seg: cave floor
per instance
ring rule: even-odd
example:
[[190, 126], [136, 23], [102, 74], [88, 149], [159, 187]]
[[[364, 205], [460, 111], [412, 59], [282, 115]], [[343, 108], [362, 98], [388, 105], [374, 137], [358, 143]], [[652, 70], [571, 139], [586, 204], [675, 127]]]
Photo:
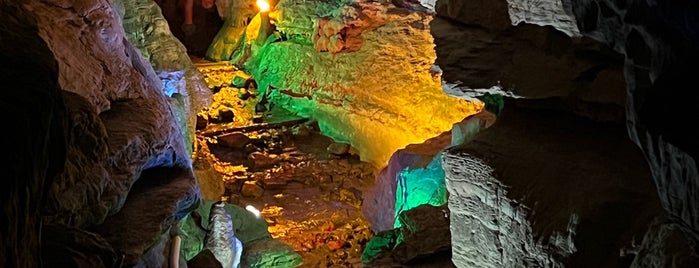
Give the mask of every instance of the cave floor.
[[199, 159], [207, 159], [225, 181], [225, 192], [220, 200], [243, 207], [251, 206], [260, 210], [263, 218], [268, 222], [270, 235], [293, 247], [304, 259], [303, 267], [362, 267], [361, 255], [365, 245], [372, 236], [370, 226], [361, 213], [362, 192], [374, 182], [376, 171], [374, 166], [359, 159], [347, 145], [334, 142], [329, 138], [321, 134], [317, 125], [305, 119], [296, 117], [278, 107], [259, 107], [255, 88], [238, 88], [228, 83], [236, 77], [246, 75], [225, 64], [216, 64], [199, 61], [197, 65], [210, 87], [215, 92], [213, 106], [199, 115], [197, 137]]

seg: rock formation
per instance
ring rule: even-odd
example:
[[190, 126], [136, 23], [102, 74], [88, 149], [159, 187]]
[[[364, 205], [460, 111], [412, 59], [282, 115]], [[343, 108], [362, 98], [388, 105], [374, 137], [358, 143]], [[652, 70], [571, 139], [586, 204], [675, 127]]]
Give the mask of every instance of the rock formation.
[[[419, 143], [450, 129], [453, 124], [481, 109], [481, 104], [469, 102], [446, 96], [441, 89], [440, 73], [431, 68], [435, 58], [432, 38], [429, 33], [429, 22], [431, 18], [427, 13], [372, 1], [310, 1], [302, 2], [281, 0], [268, 15], [277, 32], [266, 39], [264, 45], [257, 48], [243, 67], [252, 74], [258, 85], [263, 98], [305, 117], [317, 118], [324, 133], [341, 142], [349, 143], [360, 152], [361, 157], [379, 166], [385, 165], [393, 152], [412, 143]], [[214, 59], [230, 59], [239, 64], [237, 54], [246, 49], [240, 42], [253, 42], [260, 24], [258, 15], [250, 14], [250, 8], [245, 8], [227, 18], [236, 21], [238, 35], [224, 28], [209, 51], [216, 51]], [[246, 18], [253, 18], [244, 32]], [[245, 40], [238, 40], [245, 31]]]
[[0, 96], [0, 112], [4, 115], [6, 125], [0, 143], [5, 150], [3, 179], [0, 185], [0, 203], [3, 213], [0, 217], [0, 262], [0, 267], [38, 267], [41, 263], [39, 258], [41, 243], [41, 217], [40, 210], [46, 199], [49, 187], [58, 176], [63, 168], [65, 157], [65, 144], [63, 130], [63, 122], [65, 118], [64, 106], [58, 82], [58, 67], [55, 59], [45, 42], [39, 37], [37, 26], [20, 7], [3, 1], [0, 5], [0, 14], [3, 18], [0, 28], [0, 80], [3, 85], [3, 92]]
[[[36, 162], [32, 194], [36, 197], [29, 207], [15, 201], [14, 207], [23, 208], [29, 217], [37, 217], [40, 210], [45, 231], [41, 236], [44, 244], [43, 264], [50, 266], [94, 267], [120, 265], [161, 266], [165, 260], [163, 248], [168, 239], [167, 232], [171, 225], [192, 210], [199, 198], [199, 189], [192, 174], [190, 156], [169, 102], [183, 102], [186, 98], [170, 98], [163, 93], [163, 85], [151, 66], [125, 36], [119, 15], [107, 1], [31, 1], [23, 4], [3, 3], [3, 16], [11, 19], [3, 23], [3, 52], [13, 53], [2, 66], [18, 70], [16, 77], [27, 81], [27, 91], [15, 91], [31, 93], [35, 85], [43, 84], [43, 91], [34, 92], [32, 98], [39, 102], [22, 104], [21, 94], [14, 97], [15, 112], [39, 104], [41, 113], [21, 115], [25, 122], [36, 122], [32, 129], [16, 128], [18, 135], [47, 135], [36, 142], [33, 155], [47, 158]], [[26, 253], [36, 252], [37, 238], [27, 237]], [[26, 233], [38, 235], [38, 219], [34, 218], [26, 227], [35, 231]], [[10, 254], [6, 256], [17, 256], [16, 265], [31, 265], [20, 253]], [[10, 180], [25, 181], [26, 174], [17, 173], [10, 176]], [[43, 66], [30, 69], [22, 68], [40, 60]], [[15, 44], [5, 43], [6, 37], [16, 37]], [[65, 144], [55, 142], [64, 138], [55, 139], [59, 134], [65, 138]], [[47, 132], [52, 123], [58, 127]], [[28, 63], [13, 57], [25, 57]], [[22, 70], [36, 73], [32, 77]], [[26, 53], [27, 49], [36, 49], [30, 54]], [[183, 115], [190, 111], [179, 109]], [[16, 149], [17, 154], [27, 149]], [[29, 167], [29, 162], [18, 167]], [[31, 257], [37, 262], [37, 253]]]

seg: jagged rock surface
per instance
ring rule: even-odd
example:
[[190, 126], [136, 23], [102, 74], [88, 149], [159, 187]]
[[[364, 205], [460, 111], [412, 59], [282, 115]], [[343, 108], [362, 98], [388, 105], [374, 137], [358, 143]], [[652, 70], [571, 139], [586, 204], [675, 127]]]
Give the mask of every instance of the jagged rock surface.
[[581, 35], [576, 24], [576, 20], [572, 13], [569, 6], [567, 6], [559, 0], [507, 0], [510, 19], [513, 25], [517, 25], [521, 23], [526, 23], [544, 26], [552, 26], [558, 30], [572, 37], [579, 37]]
[[656, 201], [648, 170], [638, 149], [627, 138], [622, 124], [600, 123], [548, 109], [535, 110], [531, 100], [506, 103], [506, 108], [493, 126], [478, 134], [475, 139], [461, 147], [450, 150], [444, 157], [443, 164], [447, 178], [454, 263], [459, 267], [551, 267], [612, 267], [621, 263], [619, 256], [620, 249], [630, 247], [632, 238], [642, 236], [651, 220], [662, 212]]
[[[28, 17], [37, 22], [39, 33], [55, 56], [59, 68], [58, 82], [64, 91], [67, 116], [65, 134], [67, 142], [66, 161], [63, 171], [50, 187], [47, 201], [42, 209], [44, 223], [91, 231], [98, 241], [102, 235], [116, 251], [125, 253], [124, 265], [134, 265], [138, 262], [159, 267], [164, 261], [164, 245], [168, 237], [163, 235], [175, 221], [188, 212], [199, 197], [199, 190], [191, 173], [190, 155], [185, 148], [184, 141], [167, 100], [161, 89], [162, 85], [152, 68], [126, 38], [117, 13], [107, 1], [71, 1], [30, 1], [22, 5]], [[163, 177], [148, 175], [154, 169], [160, 170]]]
[[[695, 3], [688, 4], [669, 2], [586, 0], [550, 1], [552, 6], [562, 6], [576, 19], [570, 21], [571, 25], [554, 25], [563, 32], [575, 25], [582, 34], [606, 44], [626, 56], [625, 71], [627, 100], [625, 104], [629, 133], [632, 140], [641, 147], [650, 165], [662, 204], [672, 217], [696, 244], [699, 240], [699, 211], [695, 204], [699, 203], [699, 174], [696, 162], [699, 146], [695, 138], [699, 133], [680, 129], [678, 125], [665, 120], [678, 115], [695, 114], [694, 105], [698, 95], [687, 90], [686, 83], [693, 84], [693, 65], [699, 58], [699, 35], [697, 31], [699, 8]], [[551, 20], [549, 14], [541, 13], [536, 20]], [[521, 12], [511, 5], [510, 14]], [[514, 1], [520, 6], [529, 1]], [[672, 105], [658, 105], [654, 103], [672, 103]]]
[[393, 152], [412, 143], [419, 143], [450, 129], [453, 124], [481, 109], [481, 103], [471, 103], [446, 96], [441, 90], [440, 75], [431, 69], [435, 58], [433, 41], [429, 33], [430, 16], [424, 13], [370, 1], [358, 1], [351, 3], [344, 1], [308, 1], [304, 3], [282, 0], [276, 7], [276, 13], [270, 15], [279, 33], [287, 38], [262, 46], [245, 68], [252, 73], [264, 97], [268, 97], [272, 103], [284, 107], [301, 115], [317, 119], [324, 133], [341, 142], [347, 142], [359, 151], [362, 158], [379, 166], [385, 165]]
[[699, 172], [697, 161], [699, 154], [698, 129], [686, 128], [667, 119], [697, 114], [696, 106], [699, 96], [686, 85], [695, 84], [694, 78], [696, 74], [694, 66], [699, 59], [699, 7], [696, 3], [628, 1], [565, 0], [563, 5], [570, 5], [577, 20], [580, 32], [607, 44], [626, 56], [625, 73], [627, 96], [626, 108], [629, 136], [643, 151], [649, 163], [662, 205], [671, 214], [669, 218], [685, 232], [694, 245], [694, 252], [698, 252], [699, 234]]
[[441, 151], [453, 145], [457, 145], [469, 140], [480, 130], [494, 121], [494, 117], [485, 111], [478, 114], [473, 115], [454, 125], [452, 130], [430, 139], [420, 144], [412, 144], [400, 150], [393, 154], [387, 166], [383, 168], [376, 178], [374, 184], [364, 194], [362, 205], [362, 213], [371, 224], [372, 228], [375, 232], [387, 231], [397, 227], [397, 215], [420, 205], [429, 203], [435, 207], [446, 203], [446, 190], [444, 186], [444, 175], [441, 168]]
[[[168, 100], [187, 142], [188, 150], [191, 150], [191, 143], [194, 139], [194, 134], [197, 112], [211, 104], [211, 94], [202, 76], [196, 69], [187, 54], [186, 48], [172, 35], [159, 7], [154, 1], [146, 0], [121, 0], [110, 3], [118, 9], [121, 16], [121, 22], [129, 42], [139, 49], [141, 56], [150, 62], [162, 84], [163, 92], [170, 97]], [[179, 94], [182, 100], [179, 100], [172, 94]]]
[[63, 135], [64, 107], [58, 83], [58, 67], [54, 57], [45, 42], [39, 37], [37, 26], [19, 6], [4, 1], [0, 3], [0, 15], [2, 19], [0, 26], [0, 82], [3, 88], [0, 97], [0, 112], [3, 116], [4, 127], [0, 144], [4, 151], [2, 179], [0, 183], [0, 208], [3, 212], [0, 218], [0, 267], [37, 267], [41, 264], [40, 255], [41, 205], [46, 199], [47, 190], [62, 169], [65, 158], [65, 143]]
[[[477, 19], [482, 15], [472, 15], [479, 10], [469, 9], [468, 1], [447, 1], [437, 7], [438, 16], [431, 24], [431, 31], [435, 39], [437, 58], [436, 64], [444, 70], [443, 79], [448, 82], [460, 81], [465, 86], [472, 88], [488, 88], [497, 85], [518, 95], [531, 98], [564, 97], [563, 105], [579, 114], [601, 120], [623, 121], [624, 90], [623, 65], [623, 58], [607, 47], [589, 38], [572, 38], [551, 27], [544, 27], [525, 23], [515, 26], [504, 26], [500, 23]], [[507, 4], [503, 1], [489, 1], [482, 9], [487, 10], [487, 18], [494, 21], [507, 15]], [[593, 102], [606, 105], [591, 107], [586, 102]]]

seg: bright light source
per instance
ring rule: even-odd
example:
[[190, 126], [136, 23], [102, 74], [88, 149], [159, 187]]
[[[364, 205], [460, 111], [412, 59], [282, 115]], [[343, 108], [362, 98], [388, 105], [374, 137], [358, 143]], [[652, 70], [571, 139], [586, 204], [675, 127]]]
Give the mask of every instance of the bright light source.
[[257, 0], [256, 5], [257, 3], [257, 6], [260, 10], [260, 12], [268, 12], [270, 10], [270, 6], [268, 2], [264, 0]]
[[247, 210], [252, 213], [258, 218], [259, 218], [261, 213], [260, 212], [260, 211], [251, 205], [247, 205], [246, 207], [246, 211]]

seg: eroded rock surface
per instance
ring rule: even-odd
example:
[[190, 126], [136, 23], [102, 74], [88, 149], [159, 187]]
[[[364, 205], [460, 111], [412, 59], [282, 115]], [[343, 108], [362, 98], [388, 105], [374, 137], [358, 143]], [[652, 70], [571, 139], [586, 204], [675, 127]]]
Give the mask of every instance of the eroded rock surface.
[[[431, 16], [426, 13], [375, 1], [359, 1], [351, 3], [344, 1], [280, 1], [269, 15], [278, 32], [266, 39], [266, 44], [257, 48], [244, 66], [252, 75], [259, 86], [261, 97], [305, 117], [317, 118], [323, 131], [337, 141], [349, 143], [360, 152], [362, 158], [379, 166], [385, 165], [392, 153], [408, 144], [421, 142], [450, 129], [452, 124], [480, 110], [482, 105], [452, 98], [442, 93], [440, 75], [431, 68], [435, 58], [432, 39], [429, 33], [429, 23]], [[231, 41], [225, 48], [238, 49], [238, 42], [252, 42], [259, 24], [257, 15], [249, 24], [245, 41]], [[245, 9], [239, 12], [243, 18], [247, 14]], [[228, 37], [219, 37], [225, 44]], [[220, 46], [218, 41], [212, 47]]]
[[694, 84], [694, 65], [699, 59], [699, 24], [698, 20], [699, 6], [695, 3], [631, 1], [575, 1], [562, 2], [571, 6], [583, 34], [604, 42], [626, 56], [625, 72], [627, 96], [626, 111], [629, 135], [634, 142], [641, 147], [649, 163], [662, 205], [670, 215], [670, 220], [678, 225], [688, 236], [694, 245], [694, 252], [698, 251], [696, 246], [699, 242], [699, 194], [699, 173], [696, 162], [699, 156], [698, 130], [685, 128], [666, 119], [698, 114], [694, 104], [699, 100], [698, 95], [685, 85]]
[[0, 256], [0, 267], [36, 267], [40, 265], [41, 241], [40, 243], [41, 218], [40, 209], [46, 199], [47, 190], [63, 168], [65, 157], [65, 143], [63, 135], [63, 124], [65, 115], [64, 106], [58, 81], [58, 66], [53, 55], [44, 41], [39, 36], [37, 26], [18, 5], [3, 1], [0, 5], [0, 15], [3, 19], [0, 25], [0, 82], [3, 88], [0, 97], [0, 112], [3, 116], [5, 126], [0, 143], [4, 150], [2, 179], [0, 183], [0, 206], [3, 212], [0, 218]]
[[563, 266], [570, 267], [612, 267], [623, 263], [619, 255], [620, 249], [632, 246], [632, 239], [642, 237], [653, 217], [662, 214], [657, 203], [650, 175], [640, 152], [626, 137], [624, 126], [617, 123], [599, 123], [550, 109], [534, 108], [525, 101], [507, 102], [507, 107], [494, 125], [476, 136], [474, 140], [461, 147], [450, 150], [444, 157], [443, 164], [447, 177], [454, 263], [459, 267], [512, 267], [516, 266], [537, 267]]
[[[53, 234], [46, 239], [64, 236], [75, 230], [76, 239], [90, 240], [108, 256], [110, 249], [125, 254], [114, 261], [128, 266], [143, 263], [154, 266], [161, 266], [165, 260], [163, 246], [168, 238], [165, 234], [173, 223], [185, 215], [199, 198], [199, 191], [191, 170], [190, 160], [181, 131], [165, 96], [161, 89], [162, 85], [149, 63], [144, 60], [136, 48], [130, 44], [120, 23], [120, 17], [108, 1], [33, 1], [22, 4], [28, 18], [36, 21], [39, 34], [54, 55], [58, 64], [58, 83], [64, 91], [67, 119], [65, 123], [66, 161], [61, 175], [50, 185], [47, 199], [42, 208], [43, 223], [58, 226], [55, 230], [68, 232]], [[79, 244], [74, 253], [53, 255], [65, 258], [54, 263], [73, 262], [82, 255]], [[105, 261], [104, 266], [113, 265]]]

